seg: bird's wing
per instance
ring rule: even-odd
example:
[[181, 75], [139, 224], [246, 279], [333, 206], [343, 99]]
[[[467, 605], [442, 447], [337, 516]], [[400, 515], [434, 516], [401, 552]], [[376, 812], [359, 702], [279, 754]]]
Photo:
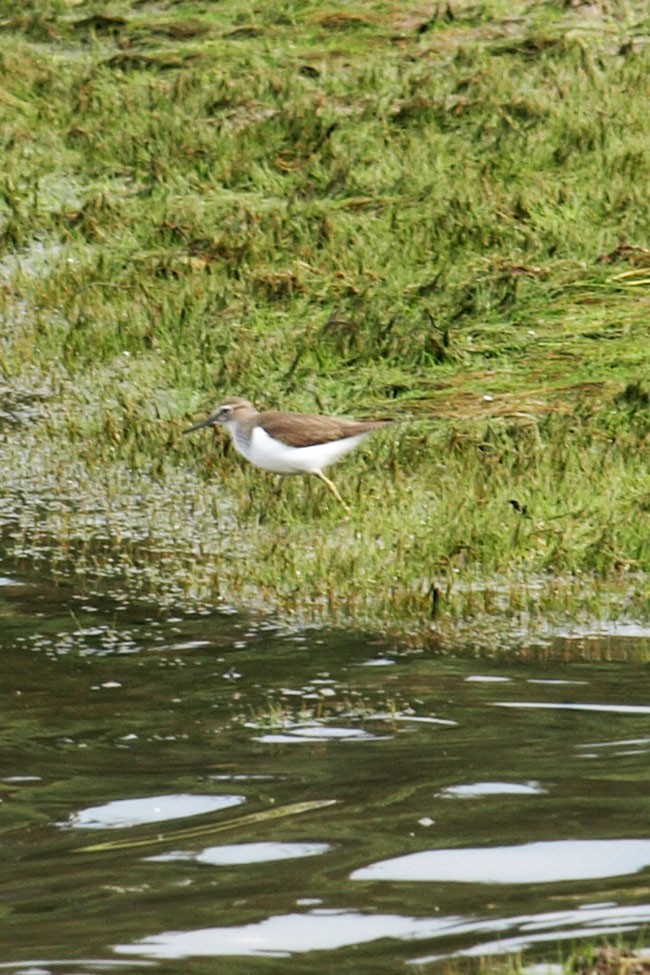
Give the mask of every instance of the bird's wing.
[[364, 433], [369, 433], [389, 422], [382, 420], [354, 421], [315, 415], [279, 413], [273, 410], [261, 414], [259, 422], [268, 435], [292, 447], [302, 447], [329, 442]]

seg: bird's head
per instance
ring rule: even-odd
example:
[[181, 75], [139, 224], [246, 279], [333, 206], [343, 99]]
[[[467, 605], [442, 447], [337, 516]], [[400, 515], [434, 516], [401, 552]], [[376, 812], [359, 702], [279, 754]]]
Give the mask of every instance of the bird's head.
[[183, 431], [185, 433], [189, 433], [205, 427], [212, 426], [219, 424], [227, 425], [248, 414], [256, 412], [254, 406], [250, 401], [235, 397], [226, 400], [221, 403], [214, 412], [205, 419], [195, 424]]

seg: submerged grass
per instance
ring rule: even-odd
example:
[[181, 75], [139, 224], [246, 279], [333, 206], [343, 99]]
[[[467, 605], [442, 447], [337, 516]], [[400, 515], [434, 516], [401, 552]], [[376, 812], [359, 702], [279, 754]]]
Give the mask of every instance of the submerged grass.
[[[650, 477], [644, 460], [650, 422], [650, 217], [645, 198], [649, 169], [650, 19], [644, 3], [572, 7], [559, 3], [454, 3], [423, 12], [366, 1], [340, 12], [316, 2], [253, 6], [235, 1], [220, 5], [116, 3], [106, 15], [87, 3], [0, 4], [0, 98], [5, 116], [0, 201], [0, 392], [9, 552], [96, 580], [109, 579], [163, 602], [253, 604], [288, 619], [350, 621], [438, 640], [469, 621], [477, 633], [495, 619], [519, 632], [552, 613], [608, 617], [648, 615]], [[180, 437], [186, 423], [231, 394], [246, 395], [262, 407], [397, 417], [399, 422], [333, 473], [353, 510], [348, 518], [316, 484], [276, 479], [243, 465], [221, 439]], [[45, 387], [49, 398], [19, 409]]]

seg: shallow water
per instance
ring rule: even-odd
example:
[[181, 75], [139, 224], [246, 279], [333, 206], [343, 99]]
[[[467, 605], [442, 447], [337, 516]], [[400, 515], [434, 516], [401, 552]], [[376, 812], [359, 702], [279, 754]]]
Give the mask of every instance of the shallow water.
[[[557, 960], [558, 944], [609, 937], [637, 945], [650, 918], [650, 840], [649, 821], [650, 683], [645, 636], [559, 638], [523, 659], [459, 660], [405, 651], [389, 641], [341, 632], [282, 633], [267, 623], [231, 614], [160, 616], [148, 609], [84, 598], [34, 582], [0, 578], [0, 656], [3, 723], [0, 741], [0, 818], [4, 868], [0, 874], [0, 967], [17, 972], [152, 971], [158, 973], [290, 971], [315, 973], [436, 971], [452, 955], [462, 969], [470, 956], [529, 950], [533, 960]], [[581, 662], [562, 662], [578, 645], [584, 652]]]

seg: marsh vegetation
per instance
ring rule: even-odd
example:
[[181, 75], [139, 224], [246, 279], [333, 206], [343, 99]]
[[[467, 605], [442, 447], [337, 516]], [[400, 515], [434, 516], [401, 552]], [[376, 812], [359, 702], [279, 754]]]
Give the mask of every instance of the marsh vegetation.
[[[556, 616], [637, 617], [647, 613], [650, 489], [646, 453], [650, 416], [650, 211], [647, 205], [650, 74], [650, 18], [645, 3], [453, 2], [406, 9], [363, 1], [341, 10], [318, 2], [262, 4], [114, 3], [109, 10], [65, 1], [0, 6], [3, 144], [0, 204], [0, 350], [5, 552], [54, 575], [76, 573], [78, 584], [190, 606], [251, 605], [285, 620], [347, 622], [396, 631], [417, 641], [456, 639], [462, 630], [519, 634]], [[395, 416], [400, 424], [337, 468], [337, 484], [353, 508], [347, 517], [321, 486], [297, 478], [283, 483], [240, 462], [223, 439], [184, 440], [180, 431], [225, 395], [245, 395], [259, 406], [355, 416]]]

